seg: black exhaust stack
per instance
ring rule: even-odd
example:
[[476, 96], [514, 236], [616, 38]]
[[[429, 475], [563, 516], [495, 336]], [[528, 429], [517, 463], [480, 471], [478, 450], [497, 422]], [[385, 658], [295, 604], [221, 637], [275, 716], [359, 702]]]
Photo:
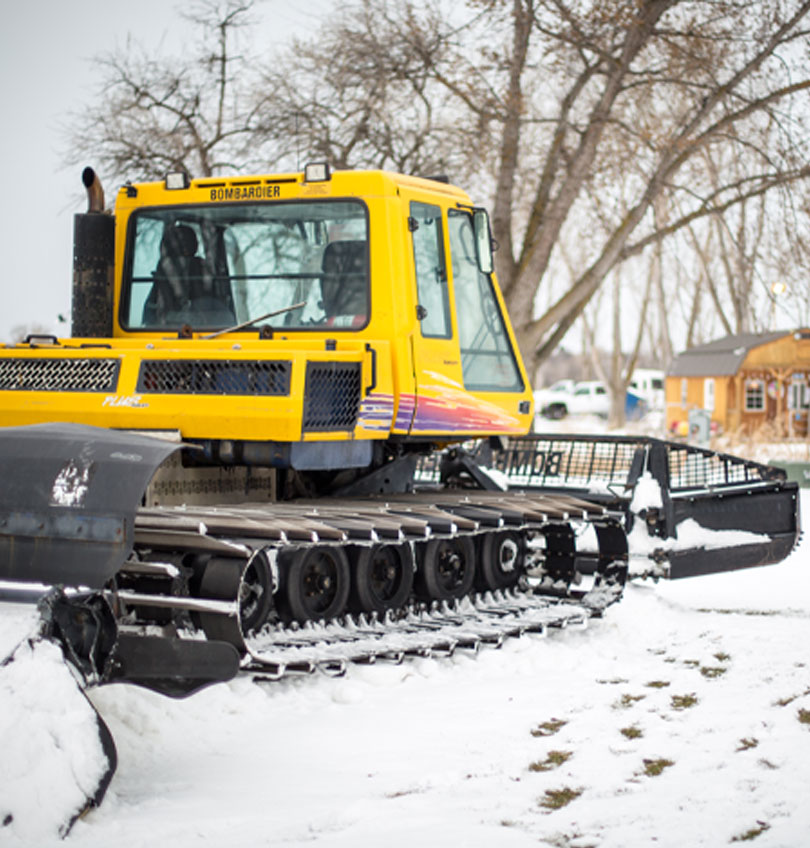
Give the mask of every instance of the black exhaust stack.
[[99, 178], [92, 168], [86, 167], [82, 174], [82, 181], [87, 191], [88, 211], [74, 216], [73, 280], [72, 297], [72, 336], [78, 338], [107, 338], [112, 336], [113, 316], [115, 217], [104, 213], [104, 193]]

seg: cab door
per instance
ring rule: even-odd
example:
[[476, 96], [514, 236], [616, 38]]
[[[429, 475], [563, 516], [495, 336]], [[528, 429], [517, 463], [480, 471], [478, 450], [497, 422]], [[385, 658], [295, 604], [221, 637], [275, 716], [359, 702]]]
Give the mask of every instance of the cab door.
[[458, 432], [458, 421], [454, 411], [464, 394], [458, 343], [453, 316], [452, 293], [449, 286], [445, 240], [445, 227], [441, 206], [411, 199], [409, 206], [408, 226], [411, 236], [414, 263], [418, 326], [413, 338], [413, 356], [416, 391], [414, 410], [410, 430], [411, 435], [453, 434]]

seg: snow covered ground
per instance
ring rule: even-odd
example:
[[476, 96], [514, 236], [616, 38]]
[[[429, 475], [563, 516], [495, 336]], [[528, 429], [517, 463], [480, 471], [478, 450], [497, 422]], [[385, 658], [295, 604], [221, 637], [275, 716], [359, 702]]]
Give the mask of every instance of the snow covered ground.
[[[0, 828], [0, 844], [68, 845], [72, 848], [230, 846], [412, 847], [416, 845], [491, 846], [715, 846], [750, 840], [758, 846], [804, 846], [810, 835], [810, 545], [806, 539], [788, 560], [777, 566], [673, 583], [630, 585], [622, 602], [585, 630], [557, 632], [544, 639], [528, 636], [477, 654], [351, 669], [345, 679], [319, 677], [259, 685], [243, 679], [211, 688], [187, 700], [173, 701], [127, 685], [112, 685], [89, 694], [115, 736], [120, 762], [103, 805], [78, 822], [65, 842], [23, 839], [12, 827]], [[810, 498], [804, 498], [804, 525], [810, 524]]]

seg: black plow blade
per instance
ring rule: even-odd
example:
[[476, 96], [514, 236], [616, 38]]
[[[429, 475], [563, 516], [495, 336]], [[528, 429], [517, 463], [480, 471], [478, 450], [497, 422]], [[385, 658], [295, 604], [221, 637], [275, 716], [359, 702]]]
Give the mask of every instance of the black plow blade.
[[143, 436], [74, 424], [58, 423], [1, 429], [0, 452], [0, 579], [55, 585], [82, 586], [97, 589], [113, 576], [132, 549], [135, 514], [147, 485], [160, 463], [181, 445]]

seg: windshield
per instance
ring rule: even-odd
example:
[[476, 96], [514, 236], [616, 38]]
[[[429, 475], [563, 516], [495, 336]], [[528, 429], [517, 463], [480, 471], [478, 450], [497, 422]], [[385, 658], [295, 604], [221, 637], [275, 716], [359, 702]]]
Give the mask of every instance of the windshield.
[[352, 200], [263, 204], [225, 204], [142, 209], [133, 214], [130, 224], [129, 250], [122, 295], [122, 325], [128, 329], [179, 328], [186, 323], [195, 329], [220, 329], [260, 318], [268, 313], [303, 304], [267, 321], [279, 329], [358, 329], [367, 323], [369, 310], [367, 213], [363, 204]]

